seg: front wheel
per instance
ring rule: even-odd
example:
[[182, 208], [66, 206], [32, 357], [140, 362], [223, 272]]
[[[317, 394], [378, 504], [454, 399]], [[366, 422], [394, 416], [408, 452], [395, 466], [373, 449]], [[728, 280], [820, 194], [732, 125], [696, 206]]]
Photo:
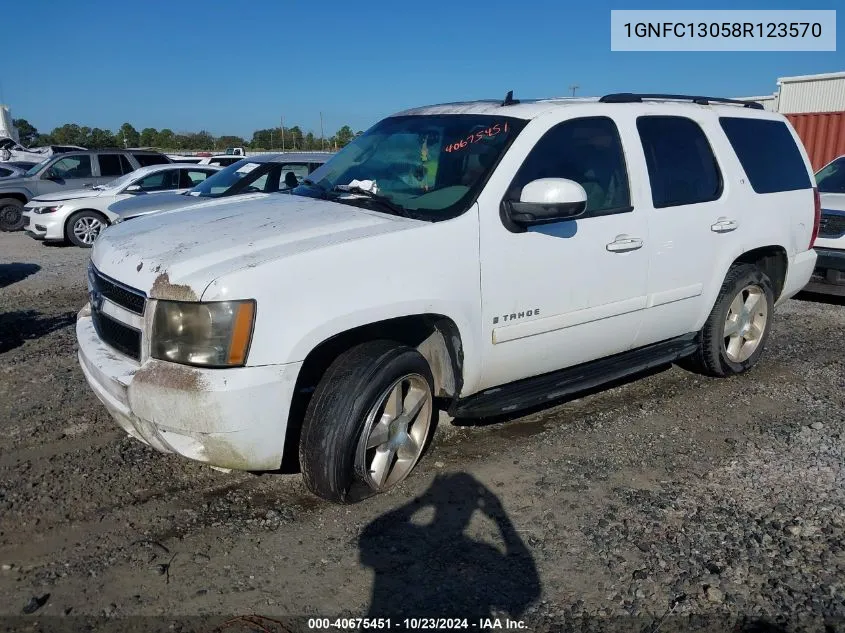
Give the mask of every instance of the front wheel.
[[698, 336], [698, 348], [693, 356], [681, 363], [686, 369], [713, 376], [726, 376], [745, 372], [756, 364], [761, 356], [770, 333], [773, 316], [774, 294], [770, 278], [755, 265], [741, 264], [731, 268], [726, 276], [715, 304], [704, 326]]
[[300, 465], [305, 485], [321, 498], [336, 502], [347, 502], [392, 489], [409, 475], [424, 452], [434, 426], [433, 380], [427, 361], [415, 349], [395, 342], [378, 340], [360, 344], [339, 355], [330, 366], [315, 390], [304, 417], [299, 449]]
[[93, 211], [81, 211], [71, 216], [67, 222], [65, 234], [68, 240], [77, 246], [85, 248], [91, 248], [99, 235], [108, 224], [107, 220], [100, 214]]
[[26, 223], [26, 219], [23, 215], [23, 202], [14, 198], [0, 199], [0, 231], [10, 232], [22, 229]]

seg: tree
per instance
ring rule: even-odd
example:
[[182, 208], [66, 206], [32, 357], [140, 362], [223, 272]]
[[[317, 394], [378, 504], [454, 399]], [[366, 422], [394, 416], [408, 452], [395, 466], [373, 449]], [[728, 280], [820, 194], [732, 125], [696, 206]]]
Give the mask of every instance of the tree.
[[174, 149], [176, 148], [174, 132], [168, 128], [164, 128], [157, 133], [157, 137], [155, 143], [152, 144], [158, 148], [167, 149]]
[[153, 147], [157, 145], [159, 132], [154, 128], [147, 127], [143, 129], [140, 134], [140, 145], [144, 147]]
[[111, 131], [94, 127], [89, 133], [86, 147], [93, 149], [97, 149], [111, 147], [122, 146], [122, 142], [118, 143]]
[[340, 147], [344, 146], [351, 142], [355, 135], [352, 129], [347, 125], [345, 125], [336, 132], [334, 139], [335, 143], [332, 144]]
[[76, 124], [65, 124], [54, 129], [50, 135], [54, 144], [63, 145], [80, 145], [88, 139], [82, 138], [80, 126]]
[[222, 136], [217, 138], [216, 143], [219, 148], [223, 149], [231, 147], [242, 147], [246, 145], [246, 141], [241, 137], [237, 136], [228, 135], [226, 136]]
[[303, 143], [303, 148], [307, 150], [313, 150], [318, 148], [318, 142], [313, 133], [309, 131], [305, 135]]
[[137, 147], [140, 143], [140, 135], [137, 131], [131, 124], [127, 122], [122, 125], [117, 135], [123, 147]]
[[23, 146], [31, 146], [37, 139], [40, 136], [38, 130], [25, 119], [13, 119], [13, 126], [17, 129], [20, 142]]

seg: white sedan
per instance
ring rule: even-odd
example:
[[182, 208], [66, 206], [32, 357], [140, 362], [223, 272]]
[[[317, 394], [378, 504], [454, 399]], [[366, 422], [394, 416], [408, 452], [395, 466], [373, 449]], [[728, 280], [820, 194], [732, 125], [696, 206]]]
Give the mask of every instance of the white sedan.
[[24, 216], [28, 218], [25, 230], [33, 239], [55, 242], [69, 241], [77, 246], [90, 248], [102, 230], [119, 216], [108, 210], [109, 205], [122, 200], [139, 196], [153, 195], [164, 192], [175, 193], [186, 191], [205, 180], [209, 176], [220, 170], [220, 166], [183, 164], [161, 164], [143, 167], [106, 184], [90, 188], [43, 195], [32, 199], [25, 207]]

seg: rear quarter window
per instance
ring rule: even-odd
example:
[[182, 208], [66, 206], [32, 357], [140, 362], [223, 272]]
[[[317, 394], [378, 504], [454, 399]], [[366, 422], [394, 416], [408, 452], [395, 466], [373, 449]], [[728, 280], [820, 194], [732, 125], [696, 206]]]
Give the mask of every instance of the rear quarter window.
[[719, 121], [745, 172], [754, 191], [761, 194], [806, 189], [812, 186], [809, 174], [795, 141], [786, 124], [780, 121], [734, 117], [720, 117]]

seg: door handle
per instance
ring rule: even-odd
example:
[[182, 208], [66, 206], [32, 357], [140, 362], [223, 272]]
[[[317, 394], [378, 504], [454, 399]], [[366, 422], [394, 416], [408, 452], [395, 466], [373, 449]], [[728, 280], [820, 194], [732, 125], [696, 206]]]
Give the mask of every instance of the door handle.
[[725, 233], [733, 231], [739, 227], [737, 222], [726, 217], [720, 217], [715, 223], [711, 225], [711, 231], [718, 233]]
[[622, 253], [640, 249], [643, 245], [643, 240], [626, 234], [617, 235], [613, 242], [606, 245], [606, 250], [612, 252]]

